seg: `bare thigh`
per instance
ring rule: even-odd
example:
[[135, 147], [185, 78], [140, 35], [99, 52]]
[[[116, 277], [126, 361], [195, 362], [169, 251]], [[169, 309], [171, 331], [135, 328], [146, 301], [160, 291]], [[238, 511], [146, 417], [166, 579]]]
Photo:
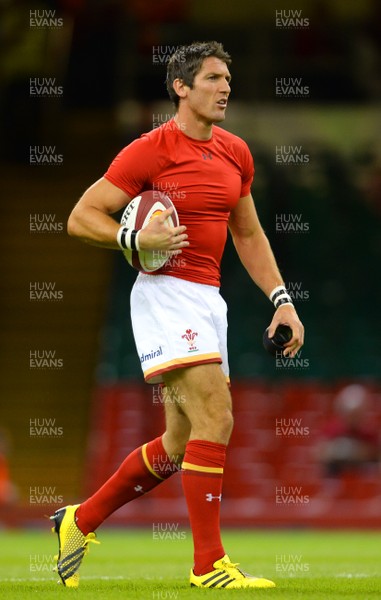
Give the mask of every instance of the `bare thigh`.
[[164, 377], [168, 392], [171, 397], [177, 398], [177, 407], [188, 420], [190, 425], [189, 439], [199, 439], [218, 443], [227, 444], [233, 427], [232, 404], [230, 392], [220, 365], [216, 363], [212, 363], [170, 371]]

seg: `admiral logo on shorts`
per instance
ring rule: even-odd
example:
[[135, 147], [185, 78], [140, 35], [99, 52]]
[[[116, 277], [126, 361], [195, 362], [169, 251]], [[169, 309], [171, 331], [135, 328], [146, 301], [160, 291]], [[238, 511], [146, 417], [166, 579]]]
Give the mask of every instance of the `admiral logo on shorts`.
[[190, 329], [187, 329], [185, 334], [183, 336], [182, 334], [182, 339], [186, 339], [189, 345], [188, 352], [193, 352], [198, 350], [198, 349], [194, 342], [195, 337], [198, 336], [198, 332], [194, 332]]
[[151, 352], [147, 354], [142, 353], [140, 359], [141, 363], [150, 360], [163, 354], [162, 346], [158, 346], [160, 347], [156, 350], [151, 350]]

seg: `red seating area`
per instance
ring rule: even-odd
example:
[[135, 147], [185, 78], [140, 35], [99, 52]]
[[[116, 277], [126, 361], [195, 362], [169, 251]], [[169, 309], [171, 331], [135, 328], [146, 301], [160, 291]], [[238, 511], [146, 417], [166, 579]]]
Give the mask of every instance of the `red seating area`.
[[[248, 382], [235, 383], [232, 389], [235, 419], [235, 425], [229, 449], [225, 473], [222, 510], [223, 524], [234, 526], [278, 526], [373, 527], [381, 525], [381, 473], [376, 467], [370, 472], [352, 473], [333, 479], [324, 478], [317, 454], [317, 447], [322, 427], [332, 412], [332, 402], [339, 385], [329, 387], [319, 383], [284, 382], [279, 384]], [[150, 386], [128, 382], [112, 386], [100, 387], [95, 394], [89, 442], [84, 494], [86, 496], [99, 487], [119, 465], [131, 450], [161, 433], [163, 429], [163, 412], [157, 393]], [[176, 475], [145, 496], [123, 507], [110, 519], [109, 524], [141, 525], [170, 520], [187, 524], [186, 507], [182, 492], [180, 474]], [[372, 400], [372, 421], [381, 424], [381, 389], [375, 385], [368, 385]]]

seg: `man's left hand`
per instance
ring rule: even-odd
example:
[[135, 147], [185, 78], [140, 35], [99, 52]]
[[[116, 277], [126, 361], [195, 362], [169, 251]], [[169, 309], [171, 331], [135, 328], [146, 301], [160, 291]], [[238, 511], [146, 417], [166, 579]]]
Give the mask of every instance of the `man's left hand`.
[[284, 346], [283, 355], [293, 359], [304, 343], [304, 327], [299, 318], [293, 305], [289, 304], [285, 304], [279, 306], [275, 312], [268, 331], [269, 338], [273, 337], [276, 329], [280, 324], [289, 326], [292, 331], [292, 337]]

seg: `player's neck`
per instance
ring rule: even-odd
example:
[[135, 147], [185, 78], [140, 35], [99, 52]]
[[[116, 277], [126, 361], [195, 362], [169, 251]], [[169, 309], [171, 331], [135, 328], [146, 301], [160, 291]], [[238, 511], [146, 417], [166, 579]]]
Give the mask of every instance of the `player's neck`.
[[174, 118], [176, 124], [180, 131], [190, 138], [198, 140], [210, 140], [212, 136], [212, 126], [213, 124], [200, 119], [195, 117], [195, 115], [191, 114], [190, 115], [187, 111], [179, 109]]

